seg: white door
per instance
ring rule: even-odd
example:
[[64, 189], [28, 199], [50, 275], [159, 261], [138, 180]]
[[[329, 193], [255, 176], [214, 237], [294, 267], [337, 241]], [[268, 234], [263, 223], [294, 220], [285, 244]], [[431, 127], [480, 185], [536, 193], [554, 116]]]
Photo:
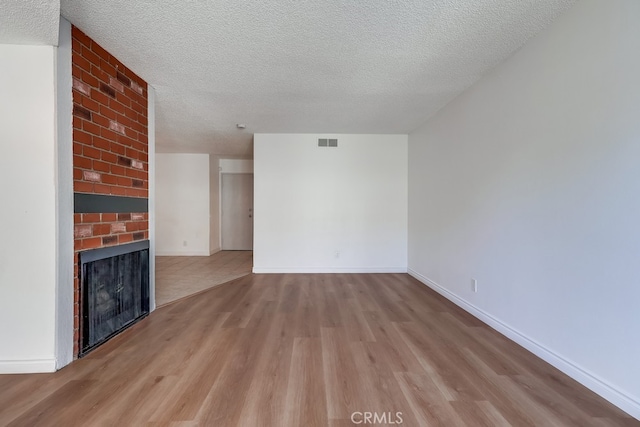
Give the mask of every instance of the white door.
[[222, 240], [221, 244], [222, 250], [253, 250], [253, 174], [228, 174], [222, 173], [221, 178], [221, 232]]

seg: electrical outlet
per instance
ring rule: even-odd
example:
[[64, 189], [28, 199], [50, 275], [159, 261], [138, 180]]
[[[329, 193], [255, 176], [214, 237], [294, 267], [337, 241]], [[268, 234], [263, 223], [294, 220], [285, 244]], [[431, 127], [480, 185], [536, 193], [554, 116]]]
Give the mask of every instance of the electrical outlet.
[[336, 251], [335, 254], [335, 258], [338, 259], [340, 258], [340, 251]]
[[474, 293], [477, 293], [478, 291], [478, 284], [476, 279], [474, 278], [472, 278], [471, 281], [472, 285], [472, 289]]
[[187, 247], [188, 245], [187, 241], [185, 239], [183, 242], [183, 247]]

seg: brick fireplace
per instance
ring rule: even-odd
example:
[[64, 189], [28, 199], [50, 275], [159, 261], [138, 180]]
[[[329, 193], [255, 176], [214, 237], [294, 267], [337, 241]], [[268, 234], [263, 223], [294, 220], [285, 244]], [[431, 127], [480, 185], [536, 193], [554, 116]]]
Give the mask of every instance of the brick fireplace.
[[78, 356], [80, 335], [80, 288], [78, 254], [86, 250], [120, 245], [149, 238], [148, 193], [148, 114], [147, 83], [77, 28], [72, 27], [73, 125], [74, 236], [74, 356]]

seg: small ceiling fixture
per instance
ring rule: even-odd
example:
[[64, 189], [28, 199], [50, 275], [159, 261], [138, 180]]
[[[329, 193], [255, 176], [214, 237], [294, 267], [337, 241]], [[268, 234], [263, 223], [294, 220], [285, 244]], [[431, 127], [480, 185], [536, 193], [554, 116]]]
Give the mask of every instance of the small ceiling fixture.
[[246, 125], [244, 124], [238, 123], [240, 124], [236, 124], [236, 127], [239, 129], [245, 129], [246, 127]]

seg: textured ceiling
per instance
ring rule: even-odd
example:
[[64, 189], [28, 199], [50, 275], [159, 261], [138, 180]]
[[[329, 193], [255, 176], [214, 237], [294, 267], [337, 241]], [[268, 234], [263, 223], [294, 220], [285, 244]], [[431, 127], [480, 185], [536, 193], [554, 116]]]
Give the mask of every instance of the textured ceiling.
[[[509, 56], [574, 1], [570, 0], [353, 0], [176, 1], [172, 0], [61, 0], [62, 14], [156, 88], [157, 151], [162, 152], [209, 152], [225, 157], [252, 157], [252, 133], [409, 133], [489, 70]], [[236, 123], [246, 123], [246, 130], [236, 130]]]
[[57, 45], [58, 41], [60, 6], [60, 1], [56, 0], [0, 0], [0, 44]]

